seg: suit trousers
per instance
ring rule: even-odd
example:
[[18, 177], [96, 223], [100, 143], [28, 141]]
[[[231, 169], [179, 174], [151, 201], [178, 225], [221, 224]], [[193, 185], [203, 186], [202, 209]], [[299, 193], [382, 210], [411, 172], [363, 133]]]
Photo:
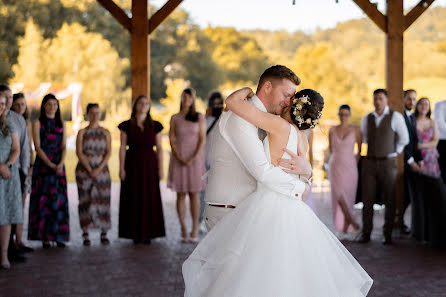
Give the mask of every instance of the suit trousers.
[[444, 184], [445, 183], [446, 185], [446, 140], [440, 140], [438, 144], [437, 149], [439, 153], [439, 158], [438, 160], [441, 172], [441, 176]]
[[383, 232], [385, 236], [391, 236], [394, 223], [395, 215], [396, 196], [395, 195], [397, 168], [396, 158], [381, 160], [370, 159], [366, 158], [363, 165], [362, 172], [362, 189], [363, 203], [364, 205], [362, 213], [363, 221], [363, 234], [370, 236], [373, 229], [373, 215], [374, 211], [373, 207], [375, 200], [378, 185], [383, 192], [385, 208], [385, 222], [383, 228]]
[[233, 209], [229, 208], [217, 207], [206, 204], [204, 211], [204, 217], [206, 226], [209, 232], [215, 225], [216, 225], [221, 218], [222, 218]]

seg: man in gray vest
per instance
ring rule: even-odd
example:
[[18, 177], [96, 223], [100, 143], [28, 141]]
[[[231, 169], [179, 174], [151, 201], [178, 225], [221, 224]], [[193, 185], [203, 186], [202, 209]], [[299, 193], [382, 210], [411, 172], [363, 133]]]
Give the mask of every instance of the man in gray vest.
[[363, 134], [363, 142], [368, 144], [368, 151], [362, 169], [362, 194], [364, 206], [363, 209], [363, 227], [362, 234], [359, 240], [360, 244], [369, 242], [373, 226], [373, 207], [376, 195], [377, 188], [378, 184], [382, 190], [384, 195], [385, 211], [385, 221], [383, 229], [384, 237], [383, 244], [392, 244], [392, 232], [395, 216], [395, 209], [396, 199], [395, 194], [397, 170], [397, 163], [396, 159], [397, 155], [403, 152], [404, 148], [409, 142], [409, 136], [406, 124], [404, 118], [401, 113], [391, 110], [388, 105], [387, 91], [384, 89], [376, 89], [373, 94], [375, 111], [363, 117], [361, 124], [361, 131]]

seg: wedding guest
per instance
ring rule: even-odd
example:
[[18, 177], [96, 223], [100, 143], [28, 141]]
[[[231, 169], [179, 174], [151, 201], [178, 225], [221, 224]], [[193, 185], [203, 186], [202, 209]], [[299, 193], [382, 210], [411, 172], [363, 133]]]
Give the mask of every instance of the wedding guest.
[[[13, 95], [13, 99], [12, 110], [23, 117], [26, 123], [28, 137], [29, 139], [30, 164], [26, 174], [20, 170], [19, 172], [21, 184], [22, 200], [22, 205], [24, 208], [27, 196], [31, 193], [31, 188], [33, 161], [32, 136], [32, 127], [30, 117], [30, 113], [23, 93], [17, 93]], [[24, 245], [22, 241], [23, 228], [23, 224], [17, 224], [15, 232], [15, 248], [20, 252], [31, 252], [34, 250], [29, 247]]]
[[32, 188], [30, 200], [28, 236], [29, 240], [41, 240], [43, 248], [50, 248], [50, 241], [56, 242], [58, 248], [65, 248], [65, 242], [69, 241], [69, 209], [67, 193], [67, 185], [64, 162], [66, 154], [66, 130], [64, 121], [62, 119], [58, 99], [52, 94], [46, 94], [42, 101], [39, 118], [33, 122], [32, 128], [33, 132], [33, 138], [36, 154], [32, 176]]
[[[223, 110], [223, 104], [224, 100], [222, 95], [219, 91], [215, 91], [210, 94], [208, 101], [208, 106], [206, 112], [206, 125], [207, 123], [206, 132], [206, 140], [204, 149], [205, 159], [206, 171], [208, 171], [210, 167], [209, 158], [210, 144], [214, 134], [216, 125], [219, 118]], [[199, 195], [200, 201], [199, 229], [199, 231], [203, 233], [207, 231], [204, 219], [205, 197], [205, 192], [206, 191], [202, 190]]]
[[87, 113], [89, 124], [86, 128], [79, 130], [76, 141], [76, 153], [79, 159], [75, 173], [79, 196], [79, 204], [78, 208], [80, 224], [83, 232], [83, 243], [86, 247], [91, 245], [89, 238], [88, 229], [91, 227], [97, 228], [101, 230], [100, 240], [102, 244], [106, 245], [110, 243], [107, 237], [107, 232], [110, 228], [110, 208], [111, 182], [110, 175], [107, 163], [111, 154], [111, 136], [108, 130], [100, 126], [101, 111], [98, 104], [94, 103], [87, 104]]
[[416, 119], [412, 111], [416, 103], [416, 98], [417, 94], [415, 90], [411, 89], [404, 91], [404, 101], [405, 111], [403, 115], [409, 135], [409, 142], [404, 149], [404, 180], [403, 203], [403, 209], [401, 213], [397, 215], [396, 222], [402, 222], [401, 229], [401, 234], [410, 234], [410, 231], [408, 227], [404, 222], [404, 216], [406, 210], [412, 201], [416, 204], [412, 204], [412, 228], [417, 226], [417, 222], [421, 221], [417, 218], [417, 214], [414, 212], [418, 208], [413, 206], [418, 204], [418, 200], [423, 197], [415, 197], [415, 195], [420, 196], [416, 188], [416, 183], [420, 182], [415, 173], [421, 170], [419, 163], [422, 159], [420, 151], [418, 149], [418, 142], [416, 126]]
[[392, 232], [395, 216], [395, 195], [397, 168], [396, 159], [397, 155], [403, 152], [404, 148], [409, 142], [409, 137], [404, 118], [400, 113], [389, 108], [388, 103], [387, 91], [384, 89], [378, 89], [373, 92], [375, 111], [364, 116], [361, 123], [361, 130], [363, 137], [363, 142], [368, 144], [368, 149], [362, 170], [362, 196], [364, 205], [362, 210], [363, 218], [363, 227], [361, 236], [359, 240], [360, 243], [366, 243], [370, 241], [370, 237], [373, 229], [373, 205], [376, 197], [377, 185], [381, 188], [383, 193], [385, 206], [385, 222], [383, 228], [383, 233], [384, 237], [383, 244], [387, 245], [392, 244]]
[[[358, 174], [357, 163], [359, 159], [361, 151], [362, 139], [360, 128], [350, 123], [351, 109], [349, 105], [340, 105], [338, 113], [340, 124], [334, 127], [329, 130], [329, 147], [331, 155], [329, 162], [329, 172], [331, 188], [331, 193], [333, 216], [334, 225], [338, 233], [338, 239], [356, 239], [359, 233], [360, 227], [353, 213], [353, 206], [355, 203], [358, 181]], [[357, 146], [357, 155], [354, 154], [355, 143]], [[346, 232], [352, 232], [349, 236]]]
[[[200, 208], [200, 202], [197, 194], [205, 188], [205, 182], [201, 179], [205, 171], [205, 159], [203, 151], [206, 135], [206, 121], [203, 115], [197, 112], [195, 108], [195, 94], [194, 90], [190, 88], [185, 88], [181, 95], [181, 99], [180, 112], [171, 117], [169, 136], [172, 151], [170, 161], [167, 186], [177, 193], [177, 210], [181, 228], [181, 236], [183, 242], [192, 242], [194, 243], [198, 241], [198, 224]], [[192, 230], [189, 237], [187, 232], [185, 219], [186, 215], [186, 194], [189, 194], [190, 202], [190, 208], [192, 220]]]
[[418, 140], [418, 149], [420, 149], [423, 160], [421, 167], [421, 172], [425, 177], [423, 181], [424, 186], [422, 191], [423, 195], [424, 222], [423, 225], [424, 230], [421, 240], [428, 242], [434, 247], [442, 248], [446, 248], [446, 220], [444, 219], [446, 215], [446, 186], [442, 181], [438, 158], [437, 143], [438, 145], [438, 128], [436, 122], [431, 117], [431, 113], [430, 102], [428, 98], [424, 97], [418, 100], [415, 108], [415, 112]]
[[163, 176], [163, 153], [161, 143], [161, 133], [163, 126], [159, 122], [152, 120], [150, 113], [150, 103], [146, 95], [141, 95], [134, 102], [130, 119], [119, 124], [121, 142], [119, 155], [120, 165], [119, 175], [121, 180], [119, 215], [119, 237], [123, 238], [132, 239], [135, 244], [141, 243], [150, 244], [152, 239], [165, 236], [165, 229], [162, 204], [159, 183]]
[[10, 239], [11, 224], [20, 224], [23, 220], [23, 213], [21, 203], [20, 181], [19, 176], [17, 162], [20, 150], [19, 143], [19, 138], [14, 126], [6, 117], [6, 96], [0, 92], [0, 246], [1, 258], [0, 269], [10, 269], [10, 263], [8, 257], [8, 247]]
[[[314, 168], [313, 142], [314, 136], [313, 128], [302, 131], [307, 138], [308, 144], [308, 160], [311, 165], [312, 168]], [[310, 187], [308, 195], [305, 201], [305, 202], [313, 211], [317, 216], [317, 214], [316, 204], [312, 190], [313, 185], [310, 185]]]
[[443, 181], [446, 185], [446, 100], [442, 100], [444, 101], [437, 102], [434, 109], [434, 118], [438, 126], [438, 130], [439, 140], [437, 149], [439, 153], [439, 164]]
[[[6, 97], [6, 109], [5, 111], [7, 120], [14, 126], [17, 132], [19, 139], [20, 149], [20, 153], [19, 158], [17, 164], [19, 172], [19, 180], [20, 178], [20, 173], [23, 177], [28, 172], [30, 161], [29, 139], [27, 130], [26, 123], [22, 116], [11, 110], [13, 99], [12, 92], [8, 85], [2, 84], [0, 87], [0, 93]], [[8, 251], [9, 255], [8, 256], [10, 261], [17, 262], [23, 262], [27, 259], [21, 255], [21, 249], [17, 249], [15, 243], [14, 236], [16, 233], [16, 223], [11, 225], [10, 239]]]

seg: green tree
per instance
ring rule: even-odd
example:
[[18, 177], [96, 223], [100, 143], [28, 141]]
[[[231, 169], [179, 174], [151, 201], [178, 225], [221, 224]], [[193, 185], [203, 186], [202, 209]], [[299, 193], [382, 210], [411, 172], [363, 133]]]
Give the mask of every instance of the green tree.
[[335, 119], [339, 105], [344, 104], [350, 104], [353, 110], [353, 121], [358, 123], [362, 115], [371, 109], [371, 102], [368, 98], [366, 92], [367, 88], [365, 83], [358, 78], [337, 62], [336, 58], [332, 55], [333, 47], [328, 43], [324, 42], [320, 42], [313, 45], [309, 45], [301, 46], [297, 52], [291, 65], [291, 67], [302, 80], [299, 89], [309, 88], [314, 89], [320, 93], [324, 97], [325, 103], [323, 114], [323, 119]]
[[29, 88], [35, 88], [42, 82], [41, 79], [43, 75], [43, 68], [46, 66], [42, 64], [42, 58], [45, 53], [45, 46], [43, 38], [38, 28], [31, 18], [27, 23], [25, 33], [25, 35], [19, 39], [18, 43], [20, 48], [18, 59], [18, 63], [13, 66], [14, 77], [13, 81], [22, 83]]
[[215, 46], [213, 53], [213, 59], [224, 71], [224, 78], [223, 82], [230, 81], [235, 82], [240, 81], [244, 81], [256, 83], [259, 77], [262, 73], [269, 65], [268, 57], [263, 51], [255, 39], [239, 32], [233, 28], [215, 27], [217, 28], [207, 27], [204, 31], [213, 42]]
[[[14, 67], [15, 73], [14, 81], [28, 83], [30, 79], [28, 72], [29, 62], [33, 63], [32, 69], [38, 68], [35, 73], [36, 77], [31, 80], [32, 84], [46, 81], [51, 83], [57, 88], [63, 88], [73, 82], [80, 82], [83, 86], [82, 97], [84, 106], [90, 101], [99, 102], [105, 111], [110, 101], [115, 102], [130, 99], [121, 97], [125, 82], [123, 72], [130, 62], [126, 59], [121, 59], [109, 41], [103, 39], [100, 34], [86, 32], [86, 28], [75, 23], [70, 25], [64, 24], [53, 39], [44, 41], [39, 45], [25, 42], [30, 39], [39, 40], [38, 33], [33, 25], [29, 24], [27, 32], [20, 48], [19, 63]], [[69, 103], [64, 100], [63, 105], [66, 118], [71, 110]], [[41, 48], [41, 54], [35, 53]], [[29, 61], [34, 57], [35, 61]]]

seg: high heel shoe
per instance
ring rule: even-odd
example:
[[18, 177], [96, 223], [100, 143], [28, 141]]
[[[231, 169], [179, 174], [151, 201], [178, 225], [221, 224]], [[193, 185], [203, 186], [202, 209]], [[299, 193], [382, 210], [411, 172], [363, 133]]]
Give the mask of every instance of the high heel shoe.
[[192, 244], [198, 243], [198, 240], [199, 242], [198, 236], [196, 237], [190, 237], [189, 239], [189, 243], [194, 243]]
[[101, 232], [100, 239], [101, 243], [104, 245], [108, 245], [110, 242], [107, 237], [107, 233], [105, 232]]
[[82, 235], [83, 239], [84, 239], [83, 241], [83, 245], [85, 246], [89, 246], [91, 245], [91, 241], [89, 240], [89, 236], [88, 232], [84, 232]]

